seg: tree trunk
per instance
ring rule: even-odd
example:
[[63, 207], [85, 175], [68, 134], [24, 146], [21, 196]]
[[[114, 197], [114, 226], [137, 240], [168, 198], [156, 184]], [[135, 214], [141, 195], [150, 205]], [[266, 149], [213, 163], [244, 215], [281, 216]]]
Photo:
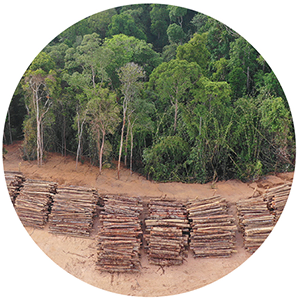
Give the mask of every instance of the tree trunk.
[[125, 167], [127, 167], [127, 152], [128, 152], [127, 148], [128, 142], [129, 131], [127, 128], [126, 137], [125, 144], [125, 148], [124, 163]]
[[[41, 140], [41, 136], [40, 129], [41, 129], [40, 125], [39, 110], [38, 100], [36, 97], [35, 102], [36, 100], [36, 114], [37, 130], [37, 161], [38, 167], [40, 164], [40, 154]], [[37, 97], [37, 95], [35, 96]]]
[[123, 118], [123, 122], [121, 134], [120, 148], [119, 151], [118, 167], [117, 174], [119, 180], [120, 178], [120, 165], [122, 152], [123, 142], [124, 129], [125, 125], [126, 117], [126, 109], [124, 112]]
[[99, 174], [101, 174], [102, 170], [102, 160], [104, 147], [105, 139], [105, 130], [103, 130], [102, 133], [102, 140], [99, 156]]
[[[78, 162], [79, 155], [81, 148], [81, 141], [83, 129], [83, 127], [85, 120], [83, 120], [81, 124], [80, 130], [79, 133], [79, 137], [77, 150], [76, 161], [76, 167], [75, 167], [77, 170]], [[79, 120], [78, 123], [79, 125]]]
[[132, 128], [133, 126], [130, 127], [131, 141], [131, 145], [130, 160], [130, 173], [132, 176], [133, 171], [132, 173], [132, 168], [133, 152], [133, 128]]

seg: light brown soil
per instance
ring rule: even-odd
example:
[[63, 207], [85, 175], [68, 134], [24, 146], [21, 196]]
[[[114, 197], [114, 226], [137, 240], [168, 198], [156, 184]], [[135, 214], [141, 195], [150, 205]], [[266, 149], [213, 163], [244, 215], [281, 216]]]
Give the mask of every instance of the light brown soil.
[[[215, 281], [229, 273], [246, 261], [251, 256], [242, 247], [242, 234], [237, 233], [236, 253], [229, 258], [201, 258], [194, 259], [191, 252], [183, 265], [161, 268], [157, 266], [149, 265], [145, 253], [142, 253], [141, 262], [141, 272], [137, 274], [117, 274], [113, 275], [95, 270], [96, 251], [95, 234], [98, 228], [95, 224], [91, 238], [85, 239], [49, 234], [47, 228], [40, 230], [27, 227], [27, 231], [40, 248], [57, 264], [71, 274], [87, 283], [105, 290], [125, 295], [144, 296], [160, 296], [173, 295], [197, 289]], [[97, 188], [99, 192], [121, 194], [126, 194], [134, 196], [165, 196], [177, 199], [189, 199], [197, 197], [207, 197], [216, 194], [226, 197], [229, 203], [231, 212], [235, 214], [234, 202], [246, 198], [262, 191], [266, 188], [283, 183], [287, 180], [292, 180], [294, 173], [290, 173], [268, 176], [258, 182], [248, 183], [243, 183], [237, 180], [224, 181], [213, 184], [158, 183], [149, 181], [137, 174], [130, 175], [129, 171], [123, 168], [118, 181], [116, 170], [106, 169], [99, 175], [98, 168], [87, 164], [79, 164], [76, 171], [75, 166], [75, 161], [73, 157], [63, 157], [59, 154], [49, 153], [43, 167], [38, 167], [35, 162], [22, 161], [19, 149], [20, 143], [4, 147], [8, 150], [4, 160], [4, 170], [21, 171], [27, 178], [49, 180], [62, 184], [89, 186]]]

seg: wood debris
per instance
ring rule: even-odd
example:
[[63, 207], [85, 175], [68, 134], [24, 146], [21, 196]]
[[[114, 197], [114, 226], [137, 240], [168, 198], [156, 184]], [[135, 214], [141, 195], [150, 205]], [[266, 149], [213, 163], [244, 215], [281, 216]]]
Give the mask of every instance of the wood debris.
[[267, 204], [262, 197], [253, 198], [237, 201], [236, 205], [239, 222], [239, 226], [240, 230], [243, 234], [244, 240], [244, 246], [247, 251], [251, 253], [255, 252], [261, 245], [265, 240], [273, 229], [274, 227], [274, 217], [268, 209]]
[[23, 186], [15, 200], [15, 208], [18, 215], [20, 219], [24, 226], [29, 226], [37, 228], [42, 229], [44, 228], [48, 220], [48, 216], [50, 212], [50, 207], [53, 200], [54, 195], [56, 192], [57, 184], [54, 182], [39, 180], [28, 179], [22, 184]]
[[270, 211], [275, 217], [275, 222], [277, 222], [281, 215], [288, 199], [290, 192], [292, 184], [293, 183], [285, 183], [285, 184], [270, 188], [266, 190], [263, 196], [263, 200], [267, 202], [267, 206]]
[[227, 201], [219, 196], [215, 196], [204, 199], [197, 199], [190, 201], [187, 205], [188, 217], [191, 222], [190, 247], [193, 251], [195, 258], [200, 257], [230, 257], [234, 251], [235, 253], [235, 233], [237, 229], [236, 225], [235, 225], [233, 216], [228, 213]]
[[96, 269], [101, 271], [114, 272], [138, 272], [140, 265], [140, 254], [142, 230], [140, 217], [143, 210], [143, 206], [140, 198], [111, 195], [101, 197], [104, 204], [104, 209], [100, 215], [100, 220], [102, 224], [97, 236], [97, 256]]
[[24, 181], [25, 181], [25, 177], [21, 172], [13, 171], [4, 171], [6, 183], [8, 189], [11, 200], [13, 204], [15, 204], [15, 200], [18, 195]]
[[179, 265], [183, 263], [184, 259], [187, 255], [189, 232], [190, 226], [187, 217], [187, 212], [185, 206], [175, 200], [156, 199], [152, 199], [148, 205], [149, 216], [145, 221], [145, 232], [144, 236], [145, 240], [145, 248], [147, 251], [149, 263], [152, 264], [163, 266]]
[[57, 189], [57, 193], [54, 198], [50, 216], [49, 217], [49, 232], [55, 234], [61, 234], [79, 237], [89, 237], [93, 224], [99, 199], [97, 190], [93, 188], [77, 186], [61, 186]]

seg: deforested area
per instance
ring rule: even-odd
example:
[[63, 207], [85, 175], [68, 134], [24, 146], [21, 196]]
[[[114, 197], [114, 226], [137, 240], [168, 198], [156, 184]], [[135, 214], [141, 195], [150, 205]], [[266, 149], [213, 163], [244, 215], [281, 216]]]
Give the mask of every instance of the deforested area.
[[[263, 215], [255, 220], [251, 218], [246, 220], [255, 225], [255, 230], [274, 223], [274, 211], [268, 209], [268, 201], [262, 200], [268, 191], [285, 189], [292, 181], [294, 173], [271, 175], [250, 184], [235, 180], [203, 184], [185, 184], [177, 182], [156, 184], [122, 166], [119, 180], [114, 170], [105, 169], [99, 177], [98, 167], [87, 164], [80, 164], [76, 170], [76, 162], [70, 157], [65, 159], [58, 155], [52, 155], [41, 168], [31, 161], [23, 161], [18, 150], [18, 144], [12, 144], [9, 149], [4, 165], [6, 170], [18, 170], [20, 161], [23, 180], [53, 181], [57, 183], [56, 192], [53, 198], [47, 222], [43, 230], [24, 223], [31, 237], [50, 258], [69, 273], [90, 284], [105, 290], [128, 295], [145, 296], [173, 295], [184, 291], [196, 289], [215, 281], [229, 273], [250, 257], [251, 253], [244, 246], [244, 236], [232, 226], [232, 217], [239, 229], [238, 209], [234, 209], [239, 202], [249, 202], [258, 191], [262, 194], [258, 197], [263, 205], [258, 207]], [[57, 195], [65, 196], [60, 214], [68, 216], [65, 226], [61, 226], [60, 231], [54, 234], [50, 232], [51, 216]], [[82, 189], [89, 191], [88, 199], [93, 199], [91, 204], [68, 205], [75, 194], [80, 194]], [[266, 235], [252, 231], [252, 242], [247, 235], [247, 245], [254, 247], [253, 239], [262, 243]], [[225, 244], [231, 255], [223, 256], [210, 255], [217, 249], [223, 249]], [[70, 228], [75, 231], [83, 230], [81, 220], [90, 226], [84, 228], [84, 232], [89, 234], [78, 235], [70, 234]], [[194, 257], [193, 247], [199, 251], [207, 251], [205, 256]], [[203, 233], [207, 230], [214, 232], [216, 239]], [[80, 208], [87, 213], [71, 218], [72, 214], [76, 216]], [[151, 263], [149, 253], [156, 259], [155, 264]], [[219, 230], [227, 231], [222, 240]], [[151, 232], [153, 227], [152, 243], [148, 244]], [[211, 199], [205, 210], [205, 199]], [[203, 231], [201, 235], [196, 234], [197, 230]], [[208, 215], [196, 216], [200, 212]], [[267, 219], [273, 221], [267, 225]], [[205, 245], [199, 241], [205, 239]], [[63, 189], [69, 193], [62, 193]], [[227, 205], [229, 208], [225, 214]], [[175, 261], [180, 263], [171, 264]]]

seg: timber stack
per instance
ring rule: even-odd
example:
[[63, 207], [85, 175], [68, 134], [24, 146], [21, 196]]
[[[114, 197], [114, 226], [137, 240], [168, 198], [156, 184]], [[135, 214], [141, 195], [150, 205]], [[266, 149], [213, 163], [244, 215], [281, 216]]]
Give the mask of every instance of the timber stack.
[[275, 217], [274, 219], [275, 223], [277, 222], [280, 217], [288, 199], [290, 192], [292, 184], [293, 183], [286, 183], [282, 185], [267, 189], [263, 196], [263, 200], [267, 202], [267, 206], [270, 211], [274, 216]]
[[97, 256], [96, 269], [102, 271], [114, 273], [115, 272], [138, 272], [140, 265], [140, 255], [142, 231], [140, 218], [143, 210], [143, 206], [140, 198], [112, 195], [105, 195], [101, 197], [102, 204], [104, 202], [104, 209], [100, 215], [101, 226], [97, 236]]
[[179, 265], [183, 263], [184, 259], [187, 255], [189, 232], [190, 225], [187, 218], [187, 212], [184, 204], [180, 203], [175, 200], [157, 199], [151, 199], [148, 205], [148, 217], [145, 221], [145, 232], [144, 236], [145, 240], [145, 248], [147, 252], [149, 263], [162, 266], [166, 266]]
[[244, 247], [248, 252], [253, 253], [258, 249], [272, 231], [274, 227], [274, 217], [268, 209], [267, 204], [262, 197], [257, 197], [238, 201], [236, 205], [239, 222], [239, 226], [240, 230], [243, 234], [244, 240]]
[[24, 176], [21, 172], [10, 171], [6, 171], [4, 173], [5, 175], [5, 179], [6, 183], [9, 193], [12, 203], [15, 204], [15, 200], [18, 195], [24, 181], [25, 181], [25, 177]]
[[49, 214], [51, 209], [51, 205], [55, 194], [56, 193], [57, 183], [48, 181], [28, 179], [22, 184], [23, 186], [15, 200], [15, 208], [18, 215], [20, 219], [24, 226], [29, 226], [41, 229], [43, 229], [47, 223]]
[[60, 234], [78, 237], [89, 237], [93, 226], [94, 218], [96, 216], [97, 206], [99, 203], [99, 196], [97, 190], [93, 188], [78, 186], [61, 186], [57, 189], [57, 193], [54, 198], [50, 216], [49, 217], [49, 232], [55, 234]]
[[190, 248], [193, 252], [195, 258], [202, 257], [230, 257], [235, 251], [235, 234], [237, 230], [237, 226], [235, 225], [233, 216], [229, 214], [227, 200], [219, 196], [213, 196], [213, 197], [202, 199], [195, 199], [187, 203], [188, 217], [191, 223], [190, 244]]

